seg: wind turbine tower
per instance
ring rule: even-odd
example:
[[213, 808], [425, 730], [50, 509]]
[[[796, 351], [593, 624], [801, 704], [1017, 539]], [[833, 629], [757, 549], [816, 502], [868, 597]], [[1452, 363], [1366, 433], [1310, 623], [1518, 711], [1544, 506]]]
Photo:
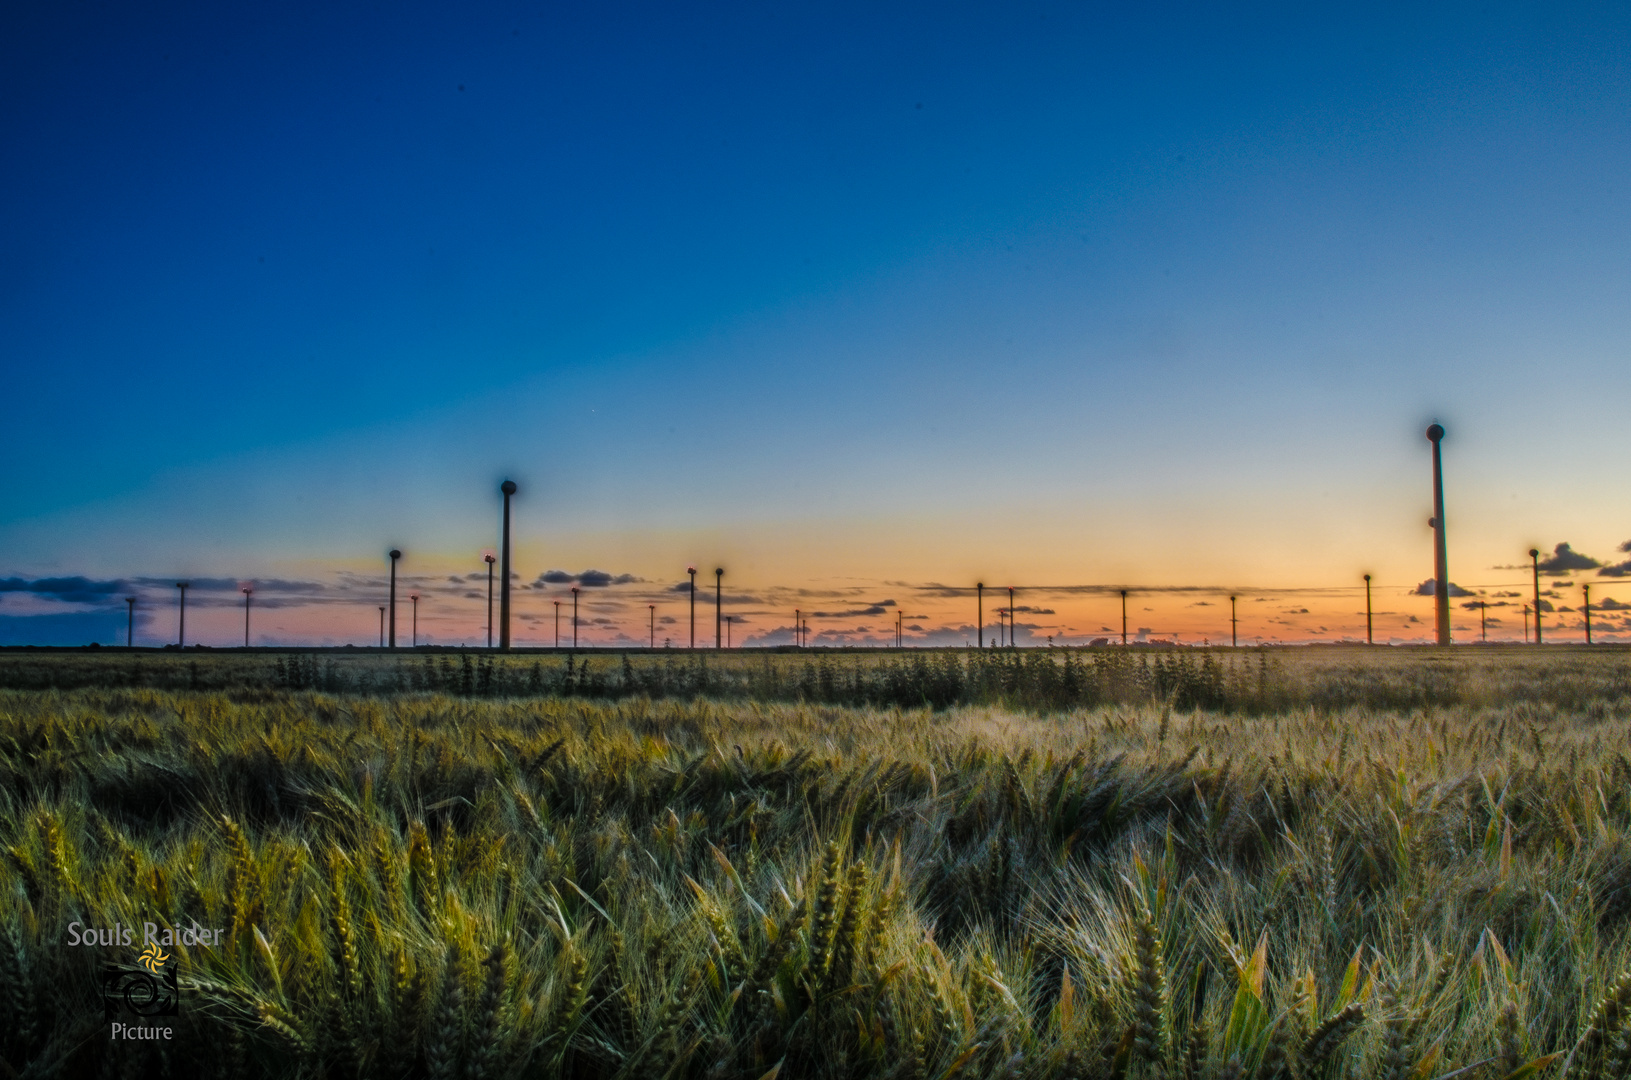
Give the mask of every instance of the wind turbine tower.
[[1445, 433], [1441, 425], [1435, 423], [1426, 430], [1426, 437], [1432, 442], [1434, 489], [1434, 516], [1431, 522], [1435, 532], [1435, 604], [1438, 646], [1451, 645], [1450, 606], [1441, 458], [1441, 441]]
[[512, 570], [510, 512], [511, 497], [517, 491], [517, 485], [507, 478], [500, 487], [503, 498], [501, 550], [500, 615], [500, 649], [507, 650], [511, 647], [510, 617], [511, 613], [511, 574]]
[[390, 559], [389, 614], [389, 623], [388, 646], [393, 649], [396, 647], [396, 565], [402, 554], [399, 549], [391, 549], [388, 554]]

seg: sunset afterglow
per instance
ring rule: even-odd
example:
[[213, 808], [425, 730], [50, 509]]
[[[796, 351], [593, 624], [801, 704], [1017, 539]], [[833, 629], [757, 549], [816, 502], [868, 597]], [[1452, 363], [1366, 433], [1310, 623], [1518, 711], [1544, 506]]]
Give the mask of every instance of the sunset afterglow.
[[[580, 643], [641, 646], [655, 604], [659, 643], [689, 644], [686, 564], [698, 564], [698, 644], [713, 643], [712, 568], [720, 565], [736, 645], [787, 644], [801, 608], [815, 644], [893, 644], [973, 644], [976, 582], [1017, 587], [1014, 638], [1020, 646], [1121, 640], [1120, 590], [1129, 589], [1128, 641], [1228, 642], [1233, 594], [1241, 643], [1364, 640], [1367, 572], [1377, 642], [1427, 642], [1433, 623], [1429, 422], [1442, 422], [1455, 641], [1523, 640], [1532, 547], [1551, 561], [1541, 600], [1552, 641], [1583, 639], [1586, 583], [1596, 636], [1630, 639], [1623, 405], [1631, 391], [1624, 10], [1559, 17], [1282, 9], [719, 9], [417, 8], [392, 17], [341, 6], [77, 14], [50, 5], [19, 14], [4, 40], [6, 195], [0, 202], [0, 350], [11, 407], [0, 431], [0, 644], [124, 644], [131, 596], [138, 644], [175, 642], [185, 579], [190, 643], [242, 644], [246, 583], [254, 644], [377, 644], [388, 549], [403, 549], [401, 596], [417, 590], [423, 642], [486, 645], [487, 563], [498, 543], [499, 481], [515, 479], [515, 644], [554, 644], [554, 603], [580, 585]], [[1006, 599], [987, 593], [983, 637], [996, 638]]]

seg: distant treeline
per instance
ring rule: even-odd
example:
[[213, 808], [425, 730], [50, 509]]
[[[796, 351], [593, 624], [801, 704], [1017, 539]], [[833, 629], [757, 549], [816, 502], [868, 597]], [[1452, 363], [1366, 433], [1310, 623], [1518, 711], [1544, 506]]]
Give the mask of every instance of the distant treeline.
[[459, 650], [397, 656], [324, 652], [175, 655], [18, 652], [0, 655], [0, 688], [33, 689], [121, 686], [241, 692], [301, 690], [360, 695], [429, 692], [468, 697], [554, 696], [601, 699], [698, 697], [906, 707], [996, 704], [1038, 711], [1115, 704], [1165, 703], [1175, 709], [1259, 713], [1295, 708], [1412, 708], [1531, 700], [1566, 707], [1631, 698], [1631, 664], [1623, 651], [1551, 655], [1458, 653], [1454, 660], [1425, 652], [1407, 657], [1361, 650], [1346, 662], [1315, 662], [1292, 650], [1091, 649], [911, 650], [899, 653], [602, 653], [532, 657]]

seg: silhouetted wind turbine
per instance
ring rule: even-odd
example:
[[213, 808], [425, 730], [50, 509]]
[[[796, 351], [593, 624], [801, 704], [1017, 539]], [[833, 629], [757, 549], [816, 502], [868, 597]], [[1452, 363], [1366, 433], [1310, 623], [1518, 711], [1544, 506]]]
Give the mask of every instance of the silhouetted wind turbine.
[[555, 610], [554, 629], [554, 647], [558, 650], [560, 646], [559, 635], [560, 600], [553, 601]]
[[654, 622], [655, 616], [655, 604], [648, 605], [650, 612], [650, 648], [654, 649], [655, 645], [655, 626]]
[[1236, 616], [1236, 596], [1230, 596], [1231, 608], [1231, 641], [1232, 647], [1238, 647], [1238, 620]]
[[722, 598], [722, 576], [725, 571], [721, 568], [716, 568], [716, 651], [722, 647], [721, 626]]
[[1583, 583], [1582, 586], [1584, 594], [1584, 612], [1586, 644], [1592, 644], [1590, 617], [1591, 610], [1590, 605], [1590, 587], [1589, 583]]
[[1524, 643], [1528, 645], [1530, 636], [1529, 631], [1529, 607], [1526, 603], [1523, 607], [1524, 629]]
[[578, 609], [578, 601], [579, 587], [574, 585], [571, 589], [573, 602], [572, 625], [572, 631], [573, 645], [574, 651], [578, 646], [578, 626], [579, 622]]
[[379, 645], [382, 649], [385, 645], [385, 623], [386, 607], [382, 605], [379, 608], [380, 617], [379, 632]]
[[1481, 643], [1487, 644], [1487, 601], [1480, 600], [1479, 605], [1481, 616]]
[[500, 632], [499, 648], [507, 650], [511, 647], [510, 619], [511, 615], [511, 576], [512, 570], [510, 512], [511, 497], [517, 490], [517, 484], [507, 479], [501, 483], [500, 489], [503, 497], [502, 535], [501, 539]]
[[418, 592], [410, 593], [410, 599], [412, 603], [412, 641], [413, 647], [417, 648], [417, 602], [420, 597]]
[[1543, 644], [1541, 620], [1541, 604], [1538, 580], [1538, 549], [1531, 549], [1529, 553], [1532, 559], [1533, 573], [1535, 645]]
[[1367, 645], [1373, 645], [1372, 601], [1371, 596], [1371, 585], [1372, 575], [1368, 573], [1364, 575], [1366, 595], [1367, 642]]
[[487, 641], [487, 646], [490, 650], [493, 645], [493, 578], [496, 555], [490, 550], [483, 550], [482, 557], [487, 566], [488, 576], [487, 619], [486, 633]]
[[390, 563], [389, 609], [389, 623], [388, 646], [393, 649], [396, 647], [396, 565], [402, 554], [399, 549], [393, 549], [388, 552]]
[[1010, 586], [1007, 590], [1009, 594], [1008, 620], [1008, 641], [1009, 647], [1016, 647], [1014, 637], [1014, 587]]
[[245, 629], [244, 644], [246, 648], [249, 647], [250, 639], [250, 610], [251, 598], [253, 590], [251, 586], [244, 586], [240, 591], [245, 595]]
[[803, 647], [802, 635], [800, 627], [801, 623], [801, 611], [795, 608], [795, 623], [794, 627], [795, 639], [795, 647]]
[[1441, 441], [1445, 433], [1441, 425], [1435, 423], [1426, 430], [1426, 437], [1432, 442], [1433, 452], [1434, 499], [1434, 516], [1431, 523], [1435, 531], [1435, 605], [1437, 628], [1437, 645], [1445, 646], [1451, 645], [1451, 629], [1446, 539], [1441, 460]]
[[977, 646], [983, 650], [985, 646], [983, 635], [983, 581], [977, 584]]
[[690, 577], [690, 647], [693, 651], [696, 647], [695, 624], [695, 604], [696, 594], [695, 581], [697, 572], [694, 565], [687, 566], [687, 572]]
[[1122, 642], [1125, 647], [1128, 643], [1127, 616], [1126, 603], [1128, 591], [1124, 589], [1120, 590], [1121, 602], [1122, 630]]
[[190, 586], [190, 582], [179, 582], [175, 585], [178, 589], [180, 598], [179, 614], [178, 647], [184, 648], [185, 626], [185, 602], [186, 590]]
[[125, 599], [128, 606], [127, 641], [127, 648], [133, 647], [133, 614], [136, 598], [132, 596]]

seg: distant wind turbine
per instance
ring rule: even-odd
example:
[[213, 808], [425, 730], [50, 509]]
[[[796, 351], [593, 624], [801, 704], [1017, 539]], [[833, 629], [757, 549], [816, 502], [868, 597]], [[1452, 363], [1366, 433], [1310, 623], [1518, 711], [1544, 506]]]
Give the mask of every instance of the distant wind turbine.
[[697, 571], [695, 565], [688, 565], [687, 572], [690, 577], [690, 647], [693, 651], [696, 646], [695, 619], [695, 610], [696, 588], [695, 584]]
[[1431, 441], [1433, 449], [1434, 515], [1431, 524], [1435, 531], [1435, 607], [1437, 619], [1437, 645], [1448, 647], [1451, 643], [1451, 627], [1446, 539], [1441, 458], [1441, 442], [1445, 432], [1441, 425], [1434, 423], [1426, 430], [1426, 437]]
[[977, 647], [984, 649], [983, 626], [983, 582], [977, 582]]
[[397, 562], [402, 556], [401, 550], [393, 549], [388, 552], [390, 560], [389, 615], [389, 623], [388, 646], [392, 649], [396, 648], [396, 570]]
[[245, 648], [249, 647], [250, 641], [250, 608], [253, 589], [251, 586], [244, 586], [240, 591], [245, 595], [245, 620], [244, 643]]
[[179, 591], [180, 602], [179, 607], [178, 647], [184, 648], [185, 638], [185, 604], [186, 590], [190, 587], [190, 582], [179, 582], [175, 585]]
[[417, 603], [421, 595], [415, 592], [410, 594], [410, 599], [412, 603], [412, 637], [413, 647], [417, 648]]
[[379, 645], [382, 649], [385, 645], [385, 629], [386, 607], [382, 605], [379, 608], [380, 617], [379, 630]]
[[572, 619], [572, 637], [574, 651], [578, 646], [578, 627], [579, 623], [578, 608], [578, 601], [579, 587], [574, 585], [571, 589], [573, 606]]
[[1538, 573], [1538, 549], [1531, 549], [1529, 553], [1532, 559], [1533, 572], [1535, 645], [1542, 645], [1541, 604]]
[[495, 553], [490, 550], [483, 550], [482, 557], [487, 566], [488, 589], [487, 602], [487, 623], [486, 630], [487, 646], [490, 650], [493, 645], [493, 587], [494, 565], [496, 558]]
[[716, 568], [716, 651], [722, 647], [722, 639], [720, 630], [722, 617], [722, 576], [725, 571], [721, 568]]
[[510, 515], [511, 498], [517, 490], [517, 484], [507, 479], [501, 483], [500, 489], [503, 496], [503, 510], [501, 543], [500, 628], [500, 648], [507, 651], [511, 646], [510, 618], [511, 614], [511, 576], [512, 572]]
[[650, 648], [654, 649], [655, 645], [655, 604], [648, 605], [650, 612]]
[[1231, 610], [1231, 643], [1232, 647], [1238, 647], [1238, 619], [1236, 615], [1237, 608], [1236, 603], [1237, 598], [1234, 596], [1230, 596]]
[[1366, 595], [1367, 643], [1367, 645], [1374, 645], [1373, 635], [1371, 587], [1372, 575], [1367, 572], [1364, 576]]
[[1128, 591], [1124, 589], [1120, 590], [1121, 602], [1122, 628], [1122, 642], [1125, 647], [1128, 643], [1127, 614], [1126, 607]]
[[1590, 601], [1590, 583], [1583, 583], [1584, 602], [1583, 606], [1584, 612], [1586, 644], [1591, 646], [1592, 642], [1590, 616], [1591, 612]]

